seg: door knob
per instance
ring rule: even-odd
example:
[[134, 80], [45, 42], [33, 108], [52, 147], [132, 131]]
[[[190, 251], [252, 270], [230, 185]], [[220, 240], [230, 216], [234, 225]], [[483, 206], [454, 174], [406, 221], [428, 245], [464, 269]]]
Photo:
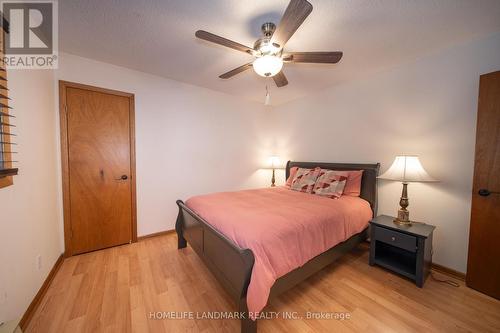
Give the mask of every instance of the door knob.
[[489, 196], [491, 194], [500, 194], [500, 192], [489, 191], [488, 189], [480, 189], [478, 192], [479, 195], [482, 196]]
[[128, 176], [127, 175], [123, 175], [119, 178], [114, 180], [127, 180], [128, 178]]

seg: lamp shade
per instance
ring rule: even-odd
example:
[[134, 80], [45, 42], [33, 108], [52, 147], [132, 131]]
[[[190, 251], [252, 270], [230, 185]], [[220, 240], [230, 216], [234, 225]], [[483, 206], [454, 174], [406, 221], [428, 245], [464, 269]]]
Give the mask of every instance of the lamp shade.
[[281, 159], [277, 156], [270, 156], [268, 160], [268, 167], [271, 168], [280, 168], [281, 166]]
[[429, 175], [424, 169], [419, 160], [418, 156], [396, 156], [395, 160], [387, 171], [377, 178], [404, 182], [432, 182], [436, 180]]

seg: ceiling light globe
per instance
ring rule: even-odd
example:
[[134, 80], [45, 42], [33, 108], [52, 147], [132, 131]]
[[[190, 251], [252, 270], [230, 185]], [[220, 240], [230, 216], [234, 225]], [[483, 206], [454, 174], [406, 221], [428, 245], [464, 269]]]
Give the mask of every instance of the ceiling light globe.
[[253, 63], [253, 68], [256, 73], [261, 76], [266, 77], [271, 77], [279, 73], [283, 66], [283, 61], [280, 57], [271, 55], [264, 55], [266, 56], [258, 57]]

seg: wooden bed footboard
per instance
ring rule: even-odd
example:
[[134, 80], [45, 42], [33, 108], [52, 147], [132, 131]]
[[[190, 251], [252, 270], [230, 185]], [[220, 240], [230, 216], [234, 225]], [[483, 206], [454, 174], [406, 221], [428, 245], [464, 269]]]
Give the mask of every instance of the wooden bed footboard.
[[241, 333], [255, 333], [257, 329], [257, 325], [256, 321], [252, 321], [249, 316], [246, 299], [246, 294], [251, 275], [254, 262], [254, 257], [252, 251], [248, 249], [241, 249], [229, 239], [214, 228], [188, 207], [180, 200], [178, 200], [179, 213], [176, 223], [176, 230], [178, 237], [178, 249], [186, 247], [188, 242], [193, 249], [203, 261], [219, 282], [234, 300], [238, 307], [238, 312], [243, 312], [245, 316], [241, 321]]

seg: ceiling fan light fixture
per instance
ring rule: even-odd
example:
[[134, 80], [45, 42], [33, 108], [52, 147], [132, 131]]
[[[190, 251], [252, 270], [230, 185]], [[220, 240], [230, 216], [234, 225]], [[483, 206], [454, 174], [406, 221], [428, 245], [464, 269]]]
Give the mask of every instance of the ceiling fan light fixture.
[[259, 39], [254, 43], [254, 49], [259, 52], [258, 53], [259, 56], [269, 55], [273, 55], [278, 56], [281, 52], [280, 48], [271, 43], [270, 37], [264, 37]]
[[266, 77], [271, 77], [279, 73], [283, 66], [283, 61], [280, 57], [272, 55], [266, 55], [261, 57], [256, 58], [253, 64], [253, 68], [256, 73], [261, 76]]
[[263, 54], [268, 55], [275, 55], [279, 53], [280, 51], [280, 49], [270, 43], [266, 43], [268, 44], [264, 44], [261, 46], [259, 51]]
[[287, 42], [306, 19], [313, 10], [312, 4], [307, 0], [289, 0], [289, 3], [277, 26], [271, 22], [265, 22], [261, 27], [262, 37], [255, 41], [253, 48], [247, 46], [218, 35], [202, 30], [197, 30], [194, 35], [200, 39], [233, 49], [250, 55], [256, 58], [254, 60], [220, 75], [219, 78], [224, 79], [230, 79], [236, 75], [252, 68], [259, 76], [266, 77], [272, 77], [274, 82], [278, 88], [288, 85], [288, 81], [285, 74], [282, 69], [284, 61], [287, 65], [295, 63], [304, 63], [335, 64], [341, 60], [343, 53], [339, 51], [301, 52], [283, 52]]

